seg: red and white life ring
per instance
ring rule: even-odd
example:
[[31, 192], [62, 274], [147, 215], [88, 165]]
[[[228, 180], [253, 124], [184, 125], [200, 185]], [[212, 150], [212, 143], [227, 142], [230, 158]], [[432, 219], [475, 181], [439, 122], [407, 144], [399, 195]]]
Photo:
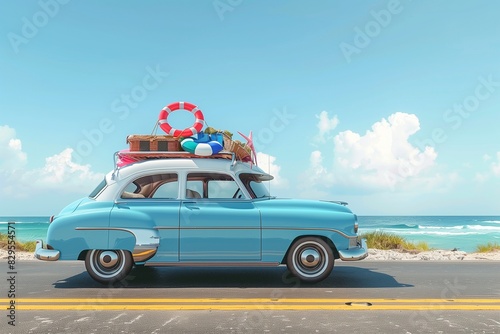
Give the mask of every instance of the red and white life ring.
[[[175, 102], [165, 107], [160, 111], [159, 118], [158, 122], [161, 129], [166, 133], [175, 137], [189, 137], [195, 135], [201, 131], [204, 125], [204, 117], [202, 112], [196, 105], [186, 102]], [[195, 118], [195, 123], [190, 127], [183, 130], [176, 129], [171, 126], [167, 121], [169, 114], [179, 109], [183, 109], [188, 111], [194, 114]]]

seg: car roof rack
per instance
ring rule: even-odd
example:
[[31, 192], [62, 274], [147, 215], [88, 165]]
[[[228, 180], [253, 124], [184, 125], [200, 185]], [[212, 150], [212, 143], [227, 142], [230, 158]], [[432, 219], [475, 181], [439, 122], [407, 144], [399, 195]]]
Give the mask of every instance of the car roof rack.
[[124, 166], [133, 163], [146, 160], [163, 159], [183, 158], [188, 159], [222, 159], [231, 160], [232, 164], [233, 164], [238, 160], [235, 153], [230, 151], [222, 151], [216, 154], [208, 156], [202, 156], [194, 154], [189, 152], [183, 151], [127, 151], [123, 150], [115, 152], [113, 157], [115, 169], [121, 168], [118, 164], [120, 160], [123, 161], [125, 160]]

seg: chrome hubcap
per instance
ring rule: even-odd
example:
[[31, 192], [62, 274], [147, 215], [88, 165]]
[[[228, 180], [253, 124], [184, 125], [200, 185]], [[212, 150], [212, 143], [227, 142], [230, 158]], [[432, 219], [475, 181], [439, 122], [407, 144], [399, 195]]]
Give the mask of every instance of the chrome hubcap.
[[317, 266], [320, 261], [321, 256], [320, 255], [317, 250], [310, 248], [308, 248], [303, 251], [300, 256], [300, 260], [303, 266], [312, 268], [313, 267]]
[[99, 265], [105, 268], [111, 268], [117, 264], [118, 260], [118, 256], [115, 252], [111, 251], [104, 251], [99, 254]]

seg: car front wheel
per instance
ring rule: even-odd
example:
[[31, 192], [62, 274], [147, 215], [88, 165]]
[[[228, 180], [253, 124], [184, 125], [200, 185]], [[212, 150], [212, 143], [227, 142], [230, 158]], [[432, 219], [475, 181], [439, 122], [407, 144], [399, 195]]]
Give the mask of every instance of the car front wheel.
[[133, 258], [129, 251], [123, 250], [91, 250], [87, 252], [85, 262], [86, 270], [93, 279], [103, 284], [115, 283], [125, 278], [133, 267]]
[[334, 266], [334, 258], [332, 250], [325, 241], [319, 238], [311, 237], [305, 237], [294, 242], [289, 251], [287, 257], [287, 266], [291, 273], [304, 282], [318, 282], [323, 280], [329, 276]]

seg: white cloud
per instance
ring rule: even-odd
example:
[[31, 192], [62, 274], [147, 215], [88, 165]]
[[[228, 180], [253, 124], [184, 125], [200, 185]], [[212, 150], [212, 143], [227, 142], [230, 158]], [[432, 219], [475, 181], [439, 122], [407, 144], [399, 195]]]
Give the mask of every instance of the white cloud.
[[311, 153], [310, 158], [310, 171], [311, 177], [315, 180], [324, 180], [324, 179], [329, 177], [327, 170], [323, 165], [323, 159], [321, 151], [317, 150]]
[[334, 115], [331, 119], [327, 111], [323, 111], [318, 115], [314, 115], [318, 120], [317, 127], [319, 131], [315, 137], [315, 141], [322, 143], [326, 142], [329, 137], [330, 133], [338, 126], [339, 122], [338, 115]]
[[0, 126], [0, 170], [13, 170], [21, 168], [26, 164], [27, 160], [27, 155], [22, 150], [22, 141], [16, 138], [16, 131], [5, 124], [4, 126]]
[[338, 134], [334, 139], [334, 163], [337, 182], [341, 183], [345, 181], [349, 184], [356, 183], [368, 188], [392, 188], [410, 178], [417, 176], [434, 164], [437, 154], [433, 148], [428, 146], [422, 151], [415, 147], [408, 141], [409, 137], [417, 132], [420, 128], [419, 120], [416, 115], [398, 112], [376, 123], [363, 136], [349, 130]]
[[73, 149], [67, 148], [60, 153], [47, 158], [46, 157], [45, 165], [42, 169], [29, 172], [26, 174], [33, 184], [39, 185], [40, 187], [61, 188], [72, 192], [77, 191], [81, 191], [82, 187], [88, 187], [88, 183], [90, 182], [92, 187], [102, 180], [103, 174], [99, 173], [95, 173], [91, 171], [90, 165], [81, 165], [74, 162], [72, 158]]
[[[421, 150], [413, 146], [409, 141], [409, 137], [419, 131], [420, 127], [419, 121], [416, 115], [398, 112], [373, 124], [371, 128], [364, 135], [348, 130], [340, 133], [334, 137], [334, 145], [333, 152], [313, 151], [310, 158], [310, 166], [304, 177], [309, 187], [319, 189], [330, 188], [348, 190], [358, 189], [373, 191], [392, 190], [396, 187], [404, 187], [410, 184], [418, 184], [415, 180], [416, 178], [426, 184], [432, 184], [440, 181], [424, 176], [426, 170], [434, 165], [437, 154], [433, 147], [428, 146]], [[324, 167], [323, 158], [331, 158], [330, 167]]]
[[494, 175], [496, 176], [500, 176], [500, 150], [496, 155], [497, 157], [497, 161], [492, 163], [491, 165], [491, 169]]
[[488, 174], [484, 173], [476, 173], [474, 179], [474, 181], [481, 183], [483, 183], [487, 181], [489, 177], [488, 178]]
[[[0, 199], [7, 209], [15, 210], [27, 206], [26, 210], [37, 206], [50, 205], [46, 202], [55, 203], [59, 209], [74, 197], [82, 197], [92, 190], [104, 175], [100, 173], [91, 172], [91, 166], [77, 164], [72, 159], [73, 150], [68, 148], [59, 153], [47, 158], [42, 168], [30, 169], [26, 166], [27, 154], [22, 151], [22, 141], [15, 137], [15, 130], [7, 126], [0, 126], [0, 154], [7, 159], [1, 159], [0, 168], [0, 177], [3, 181], [0, 185]], [[36, 212], [33, 214], [46, 214], [46, 212]]]
[[324, 199], [329, 197], [328, 190], [333, 184], [334, 182], [333, 174], [324, 165], [322, 151], [316, 150], [311, 153], [309, 159], [309, 167], [301, 176], [298, 181], [298, 190], [297, 197], [315, 199]]
[[259, 167], [267, 173], [273, 175], [274, 179], [271, 181], [271, 185], [275, 187], [282, 188], [286, 188], [288, 185], [288, 180], [280, 174], [281, 166], [275, 163], [276, 157], [261, 152], [257, 152], [257, 160], [259, 163]]
[[486, 164], [488, 170], [484, 170], [481, 172], [476, 173], [473, 180], [482, 183], [486, 182], [486, 181], [492, 177], [499, 177], [500, 175], [500, 151], [493, 156], [486, 154], [483, 155], [483, 160]]

